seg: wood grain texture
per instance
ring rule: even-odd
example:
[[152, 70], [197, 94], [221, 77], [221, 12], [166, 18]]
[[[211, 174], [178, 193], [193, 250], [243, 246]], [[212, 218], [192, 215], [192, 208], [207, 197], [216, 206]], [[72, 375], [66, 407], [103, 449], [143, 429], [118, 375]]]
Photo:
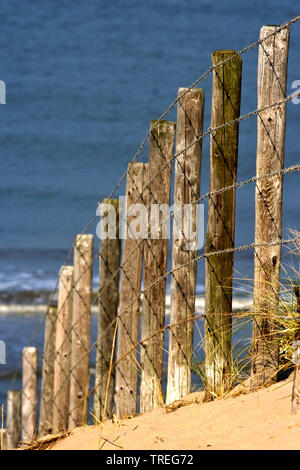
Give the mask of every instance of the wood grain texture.
[[[215, 394], [220, 395], [230, 386], [231, 372], [231, 335], [232, 291], [233, 263], [235, 257], [232, 253], [220, 256], [207, 256], [205, 271], [206, 275], [205, 286], [205, 349], [206, 401], [214, 398]], [[212, 64], [214, 68], [212, 80], [212, 96], [211, 129], [221, 126], [239, 117], [240, 109], [242, 60], [235, 51], [229, 50], [223, 50], [212, 53]], [[217, 190], [235, 183], [237, 175], [238, 148], [238, 123], [233, 124], [212, 131], [210, 142], [210, 191]], [[208, 214], [206, 248], [207, 253], [234, 247], [235, 215], [235, 190], [231, 190], [210, 197], [208, 204]]]
[[[271, 317], [272, 312], [276, 311], [278, 305], [281, 253], [281, 245], [269, 247], [255, 248], [254, 297], [254, 312], [252, 354], [252, 372], [251, 387], [255, 388], [265, 383], [275, 381], [279, 358], [279, 347], [275, 324]], [[287, 64], [288, 60], [289, 34], [289, 29], [285, 28], [265, 40], [266, 36], [276, 31], [276, 26], [262, 26], [260, 33], [261, 44], [259, 47], [257, 88], [258, 86], [258, 108], [270, 105], [286, 97]], [[257, 121], [257, 165], [256, 172], [258, 177], [268, 173], [276, 172], [282, 170], [284, 166], [284, 154], [286, 119], [286, 103], [259, 113]], [[259, 180], [256, 185], [255, 202], [255, 244], [275, 242], [282, 239], [282, 197], [283, 175]]]
[[106, 386], [113, 343], [115, 324], [118, 312], [119, 290], [119, 273], [115, 275], [120, 265], [120, 261], [121, 241], [119, 237], [119, 200], [115, 199], [106, 199], [101, 202], [106, 205], [110, 205], [115, 212], [116, 220], [116, 239], [107, 238], [102, 240], [99, 255], [100, 268], [99, 293], [98, 338], [96, 352], [95, 390], [94, 397], [94, 414], [99, 419], [103, 421], [104, 417], [112, 418], [114, 402], [115, 374], [113, 369], [112, 372], [109, 385], [105, 417], [104, 415], [104, 409], [106, 390]]
[[[151, 129], [148, 174], [146, 180], [150, 182], [146, 194], [150, 223], [149, 238], [145, 241], [144, 256], [144, 292], [142, 311], [142, 340], [159, 331], [165, 324], [166, 279], [163, 279], [148, 289], [158, 278], [165, 275], [167, 267], [168, 239], [163, 237], [167, 235], [170, 224], [170, 213], [169, 208], [170, 200], [172, 161], [176, 123], [167, 121], [151, 121]], [[140, 407], [141, 412], [149, 411], [163, 403], [162, 385], [163, 365], [164, 334], [162, 333], [145, 342], [141, 350], [141, 364]], [[166, 204], [159, 217], [155, 217], [155, 211], [159, 209], [156, 205]]]
[[44, 346], [42, 366], [42, 378], [41, 393], [40, 406], [39, 429], [39, 435], [41, 436], [49, 434], [52, 432], [53, 406], [53, 393], [54, 371], [55, 344], [56, 330], [56, 324], [57, 308], [53, 306], [49, 306], [47, 311], [45, 325]]
[[57, 433], [68, 429], [70, 388], [71, 351], [72, 346], [71, 343], [72, 330], [71, 332], [73, 301], [73, 282], [74, 270], [73, 266], [62, 266], [59, 274], [58, 301], [55, 348], [54, 365], [53, 405], [53, 432]]
[[[128, 238], [124, 239], [122, 251], [122, 263], [120, 287], [119, 322], [117, 344], [117, 360], [125, 354], [138, 342], [141, 284], [143, 257], [143, 242], [136, 248], [141, 241], [139, 237], [133, 239], [129, 237], [134, 234], [128, 232]], [[137, 350], [135, 350], [119, 363], [116, 370], [115, 405], [116, 414], [120, 419], [136, 413], [138, 373], [139, 367], [137, 360]], [[143, 194], [147, 170], [147, 164], [143, 163], [133, 163], [129, 165], [127, 173], [126, 196], [126, 225], [129, 232], [128, 226], [137, 218], [132, 215], [128, 217], [128, 213], [133, 204], [137, 203], [141, 204], [144, 203]], [[135, 248], [134, 256], [130, 256]]]
[[[181, 208], [183, 216], [182, 230], [178, 234], [174, 229], [175, 221], [173, 225], [172, 250], [172, 269], [176, 269], [171, 280], [171, 295], [170, 324], [181, 323], [169, 329], [169, 345], [168, 368], [167, 391], [166, 402], [170, 403], [181, 398], [190, 392], [191, 384], [191, 368], [193, 345], [193, 321], [185, 322], [186, 319], [194, 315], [195, 311], [195, 302], [197, 267], [196, 261], [177, 270], [179, 266], [184, 265], [194, 259], [197, 255], [197, 250], [188, 248], [188, 244], [191, 240], [187, 240], [185, 231], [188, 221], [184, 213], [184, 205], [193, 203], [199, 199], [200, 191], [202, 148], [202, 140], [196, 140], [203, 134], [204, 91], [200, 89], [192, 89], [188, 91], [184, 88], [180, 88], [178, 94], [176, 140], [176, 154], [179, 154], [175, 162], [174, 204]], [[192, 229], [196, 232], [196, 205], [194, 205], [191, 217]]]
[[90, 340], [91, 302], [92, 280], [93, 236], [89, 234], [76, 235], [74, 246], [74, 278], [73, 301], [72, 338], [70, 393], [69, 428], [85, 424], [87, 419], [87, 400], [89, 384], [89, 362]]
[[23, 350], [22, 382], [22, 440], [31, 440], [36, 437], [37, 427], [37, 418], [38, 396], [38, 351], [36, 347], [25, 347]]
[[8, 450], [16, 448], [21, 439], [21, 391], [13, 390], [9, 390], [7, 394], [7, 410], [6, 437], [7, 441], [6, 445]]

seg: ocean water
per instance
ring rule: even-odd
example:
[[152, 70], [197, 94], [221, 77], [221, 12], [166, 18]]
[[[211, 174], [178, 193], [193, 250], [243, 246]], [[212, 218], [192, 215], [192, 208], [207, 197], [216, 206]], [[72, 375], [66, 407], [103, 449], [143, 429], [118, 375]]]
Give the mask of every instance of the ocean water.
[[[58, 271], [77, 233], [81, 231], [95, 214], [98, 202], [108, 195], [123, 173], [147, 131], [151, 120], [158, 118], [176, 96], [179, 87], [188, 86], [211, 65], [210, 54], [217, 49], [240, 49], [257, 40], [262, 24], [280, 24], [299, 14], [295, 0], [271, 0], [244, 2], [233, 0], [208, 1], [154, 0], [143, 2], [136, 0], [90, 0], [86, 2], [75, 0], [1, 1], [1, 40], [0, 80], [6, 81], [8, 104], [0, 106], [1, 171], [0, 175], [1, 213], [0, 240], [0, 300], [14, 302], [21, 300], [20, 292], [47, 291], [54, 288]], [[22, 347], [31, 342], [41, 347], [43, 334], [42, 316], [23, 316], [13, 315], [0, 315], [0, 338], [8, 343], [8, 366], [0, 366], [3, 374], [14, 369], [20, 358]], [[252, 243], [254, 235], [254, 187], [250, 185], [237, 191], [236, 244]], [[251, 118], [240, 124], [239, 168], [238, 181], [255, 175], [256, 118]], [[256, 85], [257, 47], [243, 55], [243, 70], [241, 114], [256, 109]], [[288, 236], [290, 228], [299, 228], [299, 173], [285, 176], [284, 197], [284, 237]], [[299, 162], [299, 139], [300, 107], [289, 102], [286, 143], [286, 167]], [[300, 79], [299, 47], [300, 39], [300, 22], [291, 27], [288, 79], [288, 93], [292, 93], [292, 82]], [[236, 284], [252, 283], [253, 255], [251, 251], [236, 256]], [[206, 138], [203, 144], [202, 195], [208, 190], [209, 142]], [[210, 125], [211, 75], [200, 84], [206, 94], [205, 129]], [[203, 291], [204, 265], [199, 263], [198, 292]], [[0, 401], [4, 400], [7, 384], [0, 380]], [[176, 120], [176, 110], [172, 110], [167, 119]], [[147, 146], [141, 156], [142, 162], [147, 160]], [[124, 194], [124, 184], [115, 195]], [[32, 341], [37, 321], [40, 326]], [[289, 261], [289, 254], [285, 252], [284, 261]], [[90, 230], [95, 236], [95, 223]], [[18, 347], [10, 347], [13, 340]]]

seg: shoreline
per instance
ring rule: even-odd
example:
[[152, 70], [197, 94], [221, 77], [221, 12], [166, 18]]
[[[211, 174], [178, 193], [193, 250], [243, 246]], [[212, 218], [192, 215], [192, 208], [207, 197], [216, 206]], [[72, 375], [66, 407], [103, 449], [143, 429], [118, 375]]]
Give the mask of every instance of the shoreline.
[[[48, 306], [46, 303], [40, 304], [5, 303], [0, 303], [0, 314], [7, 314], [11, 313], [18, 314], [46, 314]], [[238, 297], [233, 297], [233, 313], [235, 313], [246, 310], [252, 310], [252, 296], [249, 296], [242, 299]], [[200, 295], [196, 297], [195, 306], [195, 311], [203, 311], [205, 307], [205, 300], [204, 295]], [[166, 295], [166, 316], [170, 315], [169, 314], [170, 306], [170, 295]], [[97, 314], [98, 309], [98, 305], [92, 305], [91, 312], [92, 310], [92, 314]]]

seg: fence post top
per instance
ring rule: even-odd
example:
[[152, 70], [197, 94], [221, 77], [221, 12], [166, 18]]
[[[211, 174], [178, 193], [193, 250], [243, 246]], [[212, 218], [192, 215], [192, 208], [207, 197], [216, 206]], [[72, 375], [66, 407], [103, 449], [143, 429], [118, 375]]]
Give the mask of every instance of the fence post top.
[[260, 29], [260, 35], [263, 36], [268, 36], [268, 35], [272, 36], [272, 32], [276, 34], [276, 32], [280, 33], [284, 32], [288, 34], [289, 34], [290, 30], [290, 29], [289, 25], [282, 26], [280, 25], [263, 25]]
[[75, 245], [88, 244], [92, 242], [93, 240], [93, 235], [91, 234], [77, 234], [75, 238]]
[[179, 87], [178, 90], [178, 96], [179, 96], [184, 93], [185, 94], [191, 93], [200, 95], [204, 95], [205, 94], [204, 89], [200, 88], [195, 88]]
[[112, 205], [116, 207], [120, 206], [119, 205], [119, 199], [110, 198], [106, 198], [104, 199], [100, 202], [100, 206], [102, 204], [107, 204]]
[[63, 265], [60, 269], [60, 275], [67, 275], [65, 276], [71, 275], [69, 276], [73, 275], [74, 267], [70, 265]]
[[48, 309], [47, 314], [55, 313], [57, 309], [57, 305], [49, 305]]
[[216, 50], [211, 54], [211, 58], [213, 66], [214, 67], [218, 68], [219, 67], [225, 66], [229, 64], [231, 66], [235, 64], [236, 65], [240, 64], [242, 63], [242, 59], [238, 51], [234, 50]]
[[151, 130], [155, 130], [152, 128], [157, 128], [157, 129], [161, 127], [165, 127], [166, 128], [170, 126], [174, 128], [176, 127], [176, 123], [172, 121], [164, 120], [151, 120], [150, 126]]
[[230, 56], [234, 56], [240, 57], [239, 52], [236, 50], [224, 49], [226, 50], [220, 49], [216, 49], [212, 54], [212, 56], [219, 55], [226, 55], [230, 57]]
[[37, 348], [32, 346], [26, 346], [28, 347], [24, 347], [23, 350], [23, 354], [28, 354], [26, 353], [30, 354], [30, 353], [32, 354], [37, 353]]
[[138, 171], [140, 169], [147, 168], [148, 164], [143, 162], [131, 162], [128, 164], [127, 173], [135, 172], [133, 171]]

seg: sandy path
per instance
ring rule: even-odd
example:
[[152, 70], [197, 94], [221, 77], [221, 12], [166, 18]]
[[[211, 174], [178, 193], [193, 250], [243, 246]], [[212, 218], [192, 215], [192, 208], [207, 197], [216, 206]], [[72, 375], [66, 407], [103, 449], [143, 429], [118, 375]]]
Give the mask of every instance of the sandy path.
[[[236, 397], [231, 396], [211, 403], [190, 404], [167, 414], [165, 410], [161, 409], [124, 421], [121, 427], [110, 421], [104, 424], [101, 443], [103, 449], [156, 449], [300, 449], [300, 413], [296, 416], [291, 416], [291, 377], [288, 380], [250, 394], [242, 394]], [[54, 450], [98, 449], [100, 426], [86, 426], [74, 430], [71, 435], [57, 443], [53, 448]], [[189, 395], [188, 400], [201, 399], [201, 393]]]

